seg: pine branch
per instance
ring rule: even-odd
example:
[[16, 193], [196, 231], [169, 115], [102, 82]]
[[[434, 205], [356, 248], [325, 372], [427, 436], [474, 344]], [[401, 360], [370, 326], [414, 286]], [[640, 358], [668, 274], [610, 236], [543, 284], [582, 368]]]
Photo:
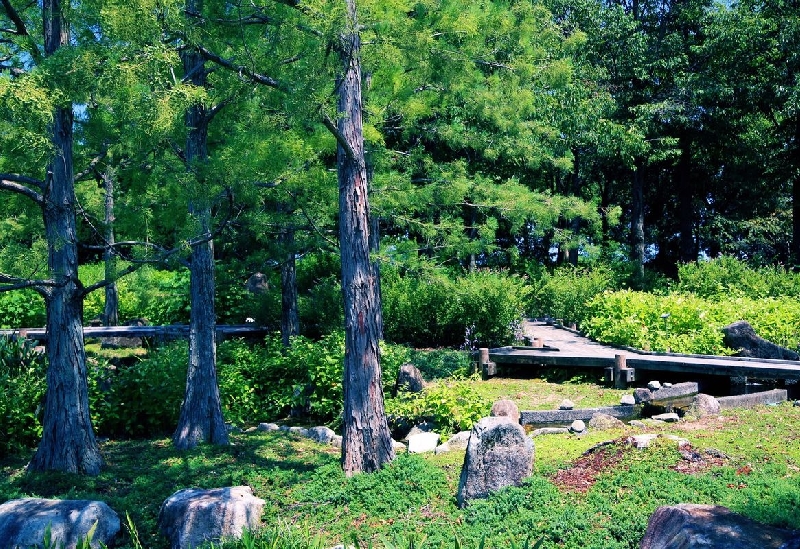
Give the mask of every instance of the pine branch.
[[272, 77], [258, 73], [242, 65], [238, 65], [231, 61], [224, 58], [202, 46], [196, 46], [197, 51], [207, 60], [234, 72], [238, 73], [242, 77], [246, 77], [253, 82], [283, 91], [288, 91], [288, 87]]
[[0, 188], [12, 192], [25, 196], [29, 198], [39, 205], [44, 204], [44, 199], [41, 193], [28, 186], [29, 185], [37, 186], [42, 191], [44, 188], [44, 182], [33, 178], [16, 174], [10, 174], [0, 173]]

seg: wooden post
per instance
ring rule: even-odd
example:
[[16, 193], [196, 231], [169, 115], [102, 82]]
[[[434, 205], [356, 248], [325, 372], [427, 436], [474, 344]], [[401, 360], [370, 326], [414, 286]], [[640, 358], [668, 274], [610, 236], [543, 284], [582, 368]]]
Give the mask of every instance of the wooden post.
[[615, 354], [614, 377], [614, 384], [616, 389], [623, 389], [627, 388], [627, 378], [625, 370], [627, 369], [626, 364], [626, 354]]
[[479, 351], [479, 363], [481, 367], [489, 362], [489, 349], [487, 348], [480, 348]]
[[542, 338], [534, 338], [533, 341], [533, 345], [531, 345], [535, 348], [540, 348], [544, 347]]

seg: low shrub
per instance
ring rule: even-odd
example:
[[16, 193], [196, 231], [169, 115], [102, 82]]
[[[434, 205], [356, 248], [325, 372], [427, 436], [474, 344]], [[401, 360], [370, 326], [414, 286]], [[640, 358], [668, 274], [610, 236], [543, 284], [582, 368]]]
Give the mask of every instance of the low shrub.
[[800, 274], [792, 272], [781, 266], [751, 267], [745, 262], [732, 257], [724, 256], [712, 260], [688, 263], [679, 266], [679, 282], [675, 285], [674, 290], [681, 293], [692, 293], [705, 298], [724, 301], [739, 297], [754, 299], [785, 297], [800, 297]]
[[47, 363], [45, 355], [35, 351], [30, 341], [0, 337], [0, 455], [18, 453], [34, 446], [41, 439], [42, 429], [40, 414], [46, 389], [46, 377]]
[[437, 433], [446, 434], [471, 429], [473, 424], [490, 413], [491, 402], [483, 398], [474, 387], [477, 377], [457, 378], [447, 381], [442, 381], [429, 385], [419, 393], [399, 392], [395, 398], [386, 400], [386, 410], [393, 428], [405, 424], [413, 425], [423, 422], [434, 422], [437, 426]]
[[531, 282], [533, 288], [529, 310], [530, 316], [537, 318], [549, 317], [567, 322], [574, 322], [581, 327], [587, 319], [589, 312], [587, 305], [594, 297], [607, 290], [615, 288], [617, 283], [615, 273], [608, 267], [600, 265], [591, 268], [585, 268], [565, 267], [557, 269], [551, 273], [545, 272]]
[[582, 326], [587, 334], [598, 341], [648, 350], [696, 354], [729, 355], [735, 352], [723, 345], [722, 327], [739, 320], [747, 320], [760, 336], [788, 348], [797, 349], [800, 344], [800, 303], [794, 300], [769, 298], [758, 300], [740, 297], [723, 301], [704, 299], [691, 294], [671, 294], [663, 296], [626, 290], [615, 292], [605, 292], [588, 303], [589, 318]]
[[401, 274], [397, 269], [386, 268], [383, 272], [383, 307], [386, 338], [392, 341], [406, 343], [416, 347], [459, 347], [498, 346], [513, 342], [524, 313], [530, 290], [521, 277], [502, 272], [482, 271], [456, 276], [443, 269], [428, 268], [412, 273]]
[[0, 292], [0, 329], [12, 329], [38, 327], [44, 326], [46, 318], [44, 299], [33, 290], [27, 289], [15, 291]]

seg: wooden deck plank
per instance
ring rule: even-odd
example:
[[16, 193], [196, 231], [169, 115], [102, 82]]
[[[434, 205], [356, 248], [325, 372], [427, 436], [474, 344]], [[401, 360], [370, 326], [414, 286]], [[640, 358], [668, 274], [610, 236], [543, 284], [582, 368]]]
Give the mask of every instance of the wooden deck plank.
[[730, 377], [743, 376], [757, 378], [800, 379], [800, 362], [781, 360], [755, 359], [750, 358], [648, 353], [602, 345], [572, 331], [539, 322], [530, 322], [525, 325], [527, 335], [542, 339], [545, 345], [559, 350], [545, 350], [530, 348], [506, 347], [489, 350], [489, 360], [500, 365], [537, 365], [555, 367], [575, 367], [598, 368], [614, 367], [615, 355], [626, 354], [628, 367], [639, 370], [726, 376]]

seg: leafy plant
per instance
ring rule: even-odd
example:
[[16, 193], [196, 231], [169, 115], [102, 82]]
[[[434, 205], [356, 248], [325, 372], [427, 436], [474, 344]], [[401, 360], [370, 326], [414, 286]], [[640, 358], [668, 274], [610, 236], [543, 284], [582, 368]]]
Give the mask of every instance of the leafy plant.
[[21, 452], [35, 445], [41, 437], [42, 430], [40, 414], [46, 389], [46, 377], [47, 363], [45, 355], [35, 348], [29, 340], [0, 336], [0, 454], [8, 454]]

